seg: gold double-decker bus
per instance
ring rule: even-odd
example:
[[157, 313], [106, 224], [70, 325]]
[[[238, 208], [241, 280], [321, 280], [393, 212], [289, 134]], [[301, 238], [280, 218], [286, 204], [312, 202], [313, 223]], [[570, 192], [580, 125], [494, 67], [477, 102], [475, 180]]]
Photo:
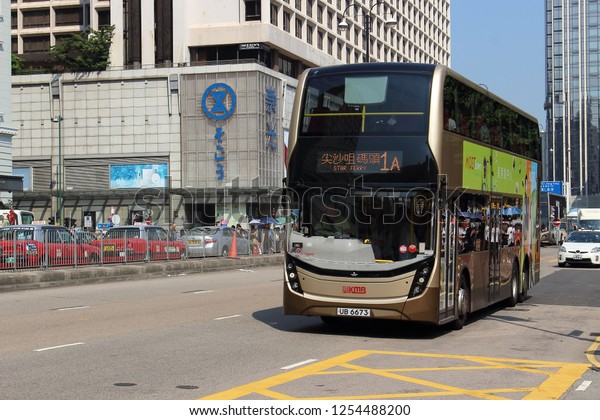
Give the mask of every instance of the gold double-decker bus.
[[541, 143], [536, 119], [446, 67], [438, 65], [399, 63], [368, 63], [308, 69], [302, 74], [296, 95], [290, 131], [284, 195], [288, 218], [283, 305], [285, 314], [319, 316], [326, 322], [340, 318], [377, 318], [451, 325], [461, 329], [470, 313], [504, 300], [511, 307], [524, 299], [529, 289], [539, 281], [539, 196]]

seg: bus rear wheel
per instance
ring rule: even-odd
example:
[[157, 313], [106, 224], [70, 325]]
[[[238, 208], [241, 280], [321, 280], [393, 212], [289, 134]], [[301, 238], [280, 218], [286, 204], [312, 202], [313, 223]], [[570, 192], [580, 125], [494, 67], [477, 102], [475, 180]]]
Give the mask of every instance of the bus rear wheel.
[[459, 285], [456, 294], [456, 317], [452, 325], [453, 329], [458, 330], [462, 329], [467, 319], [470, 308], [470, 293], [466, 279], [464, 274], [461, 273], [459, 281]]
[[511, 278], [511, 292], [510, 296], [507, 300], [506, 303], [508, 307], [514, 307], [518, 303], [519, 297], [519, 269], [517, 264], [515, 263], [513, 266]]
[[522, 289], [520, 293], [519, 294], [518, 301], [519, 303], [523, 303], [527, 298], [527, 293], [528, 295], [530, 277], [529, 274], [529, 270], [526, 266], [523, 272], [523, 280]]

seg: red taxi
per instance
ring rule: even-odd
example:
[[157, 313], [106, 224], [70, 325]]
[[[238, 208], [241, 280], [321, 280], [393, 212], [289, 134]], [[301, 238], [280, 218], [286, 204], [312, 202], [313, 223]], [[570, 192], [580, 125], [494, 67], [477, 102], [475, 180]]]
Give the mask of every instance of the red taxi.
[[67, 228], [61, 226], [47, 225], [14, 225], [0, 228], [0, 268], [17, 268], [62, 266], [95, 263], [99, 261], [100, 252], [98, 248], [84, 243], [79, 243]]
[[184, 242], [177, 240], [170, 240], [167, 232], [163, 227], [148, 225], [132, 225], [130, 226], [121, 226], [108, 229], [103, 237], [97, 240], [91, 241], [90, 245], [97, 247], [101, 250], [103, 262], [122, 262], [145, 261], [172, 259], [181, 259], [186, 257], [186, 248]]

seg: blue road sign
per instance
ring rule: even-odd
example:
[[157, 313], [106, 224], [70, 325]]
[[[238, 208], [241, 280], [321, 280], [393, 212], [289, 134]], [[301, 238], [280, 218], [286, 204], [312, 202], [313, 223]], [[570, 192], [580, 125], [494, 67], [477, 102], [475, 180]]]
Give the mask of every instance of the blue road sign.
[[543, 181], [541, 182], [540, 191], [543, 193], [550, 193], [558, 195], [562, 195], [563, 188], [562, 183], [563, 185], [562, 181]]

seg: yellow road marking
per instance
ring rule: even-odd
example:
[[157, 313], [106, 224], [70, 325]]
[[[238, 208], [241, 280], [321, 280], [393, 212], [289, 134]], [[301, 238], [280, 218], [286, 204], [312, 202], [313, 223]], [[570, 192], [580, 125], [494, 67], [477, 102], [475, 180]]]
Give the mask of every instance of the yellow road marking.
[[597, 337], [594, 343], [590, 346], [586, 352], [586, 356], [590, 363], [595, 366], [600, 368], [600, 362], [597, 356], [600, 356], [600, 336], [598, 337]]
[[[524, 395], [522, 399], [547, 400], [557, 399], [590, 368], [588, 364], [568, 363], [502, 358], [422, 353], [357, 350], [268, 378], [204, 397], [205, 400], [229, 400], [256, 395], [274, 399], [309, 399], [313, 400], [324, 399], [384, 399], [426, 397], [432, 398], [446, 396], [467, 396], [475, 399], [496, 400], [510, 399], [502, 394], [511, 395], [513, 400], [515, 394]], [[429, 390], [422, 392], [411, 391], [404, 393], [377, 394], [300, 397], [285, 394], [273, 388], [311, 376], [342, 375], [348, 374], [359, 375], [372, 375], [428, 388]], [[447, 383], [418, 378], [410, 375], [421, 372], [450, 372], [462, 370], [510, 370], [516, 374], [521, 373], [541, 375], [543, 380], [540, 384], [531, 387], [478, 389], [467, 389]], [[456, 365], [427, 368], [420, 367], [410, 368], [376, 368], [365, 366], [368, 360], [360, 360], [369, 356], [394, 356], [429, 359], [450, 360], [461, 362]], [[594, 354], [600, 344], [600, 338], [593, 350]]]

